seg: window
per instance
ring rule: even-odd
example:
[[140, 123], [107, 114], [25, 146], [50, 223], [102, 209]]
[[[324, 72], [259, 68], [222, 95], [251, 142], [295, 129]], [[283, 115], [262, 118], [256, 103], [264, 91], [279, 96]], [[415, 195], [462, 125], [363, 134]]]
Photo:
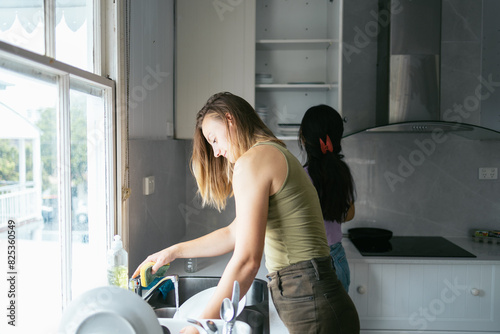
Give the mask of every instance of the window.
[[[15, 293], [6, 303], [15, 303], [16, 309], [15, 325], [21, 332], [56, 333], [63, 309], [70, 301], [89, 289], [106, 284], [105, 253], [113, 234], [118, 206], [116, 198], [116, 159], [114, 89], [113, 81], [85, 70], [96, 68], [100, 57], [95, 61], [87, 56], [94, 53], [95, 48], [87, 46], [94, 15], [91, 6], [95, 1], [44, 1], [54, 3], [56, 8], [52, 13], [41, 8], [42, 1], [16, 1], [2, 1], [0, 7], [11, 6], [0, 14], [0, 41], [0, 56], [0, 267], [7, 268], [7, 264], [14, 263]], [[61, 57], [55, 61], [39, 46], [46, 44], [50, 30], [45, 29], [41, 37], [33, 33], [42, 22], [55, 22], [57, 26], [66, 20], [67, 28], [74, 23], [77, 35], [63, 35], [57, 27], [53, 47]], [[18, 25], [34, 28], [23, 38], [6, 34], [5, 23], [10, 14], [11, 28]], [[32, 38], [45, 40], [32, 43], [30, 47], [19, 49], [20, 42], [26, 42]], [[15, 260], [7, 259], [7, 246], [15, 246]], [[75, 44], [88, 49], [84, 58], [80, 49]], [[53, 18], [44, 17], [43, 13], [49, 13]], [[71, 17], [80, 22], [69, 23]], [[32, 19], [30, 24], [26, 23], [25, 17]]]
[[43, 0], [34, 0], [30, 1], [24, 0], [5, 0], [0, 3], [1, 16], [0, 17], [0, 40], [40, 54], [46, 54], [45, 49], [45, 26]]
[[99, 17], [99, 12], [94, 4], [99, 4], [99, 1], [89, 0], [4, 0], [0, 2], [0, 40], [15, 46], [54, 58], [58, 60], [82, 69], [98, 73], [98, 62], [94, 60], [94, 54], [100, 54], [99, 39], [94, 37], [100, 34], [99, 26], [96, 22]]

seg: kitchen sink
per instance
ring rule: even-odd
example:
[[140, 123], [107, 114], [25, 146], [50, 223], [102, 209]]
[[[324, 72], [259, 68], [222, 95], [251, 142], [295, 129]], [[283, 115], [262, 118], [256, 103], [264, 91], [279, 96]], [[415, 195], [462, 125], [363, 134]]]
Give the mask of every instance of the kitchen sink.
[[[245, 307], [237, 319], [250, 325], [253, 334], [269, 334], [269, 303], [267, 283], [260, 279], [255, 279], [246, 295], [247, 300]], [[181, 306], [187, 299], [206, 289], [217, 286], [221, 277], [201, 276], [183, 276], [179, 277], [178, 288], [179, 302]], [[175, 295], [174, 291], [170, 291], [164, 300], [159, 293], [152, 296], [148, 302], [153, 307], [158, 318], [173, 318], [176, 311], [175, 304]]]

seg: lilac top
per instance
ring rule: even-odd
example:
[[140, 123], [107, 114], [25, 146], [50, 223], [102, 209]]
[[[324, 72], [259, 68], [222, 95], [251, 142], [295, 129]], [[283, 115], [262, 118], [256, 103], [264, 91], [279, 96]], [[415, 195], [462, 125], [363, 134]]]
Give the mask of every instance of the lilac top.
[[[330, 221], [324, 220], [324, 224], [325, 226], [328, 244], [331, 246], [341, 241], [342, 237], [341, 224], [335, 221]], [[304, 167], [304, 168], [308, 174], [308, 170], [307, 167]]]
[[342, 237], [341, 224], [335, 221], [328, 221], [324, 220], [327, 237], [327, 240], [329, 245], [333, 245], [341, 241]]

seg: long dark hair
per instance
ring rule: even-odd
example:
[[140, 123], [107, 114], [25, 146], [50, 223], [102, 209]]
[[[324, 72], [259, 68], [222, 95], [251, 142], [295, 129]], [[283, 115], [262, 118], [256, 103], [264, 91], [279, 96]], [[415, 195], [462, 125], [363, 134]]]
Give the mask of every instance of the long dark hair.
[[[354, 202], [355, 196], [354, 182], [349, 168], [343, 160], [343, 156], [341, 153], [341, 139], [344, 131], [343, 120], [336, 110], [329, 106], [325, 105], [319, 105], [309, 108], [305, 113], [300, 126], [299, 135], [299, 147], [307, 153], [307, 159], [305, 165], [314, 185], [317, 190], [325, 220], [334, 221], [341, 223], [345, 221], [350, 207]], [[327, 140], [327, 135], [330, 139], [332, 152], [328, 148], [323, 154], [322, 147], [322, 141], [326, 146]]]

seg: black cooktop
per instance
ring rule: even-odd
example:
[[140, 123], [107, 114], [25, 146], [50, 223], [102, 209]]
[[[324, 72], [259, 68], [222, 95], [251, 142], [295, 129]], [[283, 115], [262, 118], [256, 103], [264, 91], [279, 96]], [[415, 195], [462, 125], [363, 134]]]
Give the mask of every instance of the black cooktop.
[[467, 251], [446, 239], [442, 237], [426, 236], [394, 236], [389, 241], [373, 243], [362, 240], [352, 240], [352, 242], [363, 256], [376, 256], [399, 257], [476, 257], [475, 255]]

